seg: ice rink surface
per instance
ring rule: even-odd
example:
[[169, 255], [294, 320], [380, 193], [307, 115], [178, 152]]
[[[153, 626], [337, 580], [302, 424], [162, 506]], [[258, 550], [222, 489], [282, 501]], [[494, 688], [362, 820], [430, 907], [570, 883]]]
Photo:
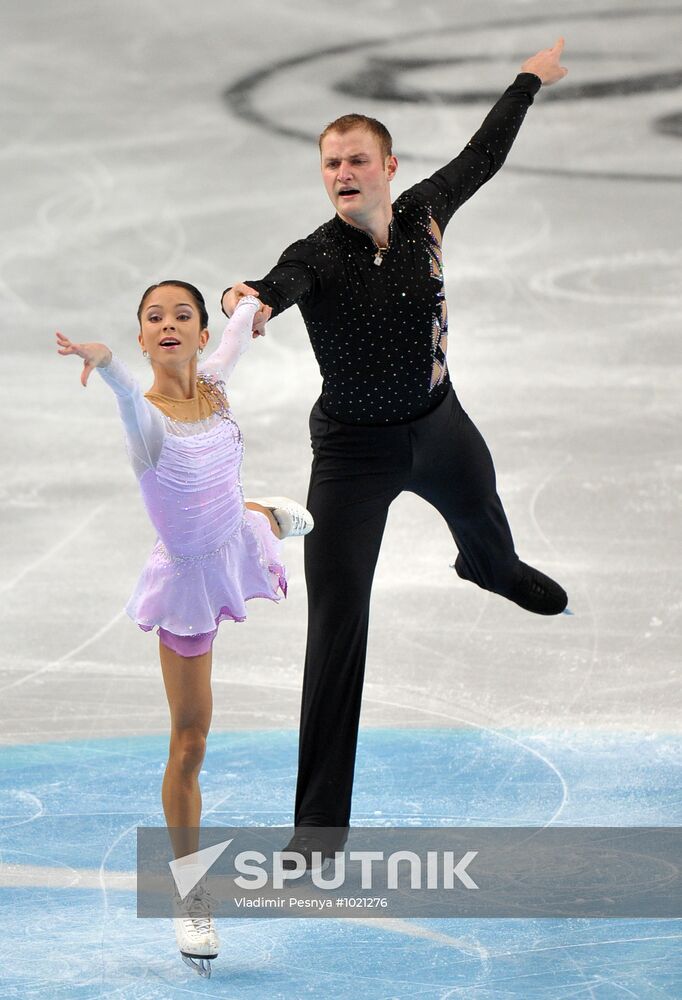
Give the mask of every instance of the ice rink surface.
[[[669, 825], [680, 824], [680, 310], [682, 306], [682, 10], [679, 3], [436, 2], [299, 0], [251, 3], [39, 2], [3, 7], [0, 116], [2, 365], [2, 654], [0, 664], [2, 945], [0, 997], [412, 998], [656, 1000], [682, 996], [679, 923], [668, 921], [237, 921], [222, 924], [224, 946], [209, 984], [200, 982], [180, 963], [168, 923], [135, 919], [134, 894], [108, 878], [133, 869], [136, 825], [161, 822], [159, 787], [165, 761], [168, 715], [154, 638], [137, 630], [121, 611], [154, 539], [125, 455], [114, 398], [96, 374], [83, 391], [77, 361], [55, 354], [54, 329], [77, 340], [104, 340], [149, 384], [136, 339], [135, 309], [146, 285], [168, 277], [191, 280], [207, 295], [214, 338], [220, 335], [219, 292], [237, 279], [261, 277], [286, 245], [332, 216], [318, 174], [315, 137], [328, 120], [350, 110], [375, 115], [391, 128], [400, 162], [394, 195], [459, 153], [527, 56], [565, 35], [568, 78], [538, 94], [503, 170], [456, 214], [445, 235], [446, 288], [450, 313], [449, 369], [459, 397], [489, 443], [519, 555], [563, 582], [574, 616], [543, 620], [459, 580], [450, 567], [456, 555], [447, 527], [427, 504], [405, 493], [392, 506], [375, 582], [353, 822]], [[213, 727], [202, 782], [210, 822], [291, 823], [306, 607], [300, 540], [284, 547], [291, 586], [286, 603], [251, 602], [246, 625], [223, 623], [215, 646]], [[229, 396], [247, 442], [243, 479], [248, 494], [281, 493], [305, 499], [310, 459], [307, 419], [321, 382], [299, 313], [290, 309], [253, 346], [233, 375]]]

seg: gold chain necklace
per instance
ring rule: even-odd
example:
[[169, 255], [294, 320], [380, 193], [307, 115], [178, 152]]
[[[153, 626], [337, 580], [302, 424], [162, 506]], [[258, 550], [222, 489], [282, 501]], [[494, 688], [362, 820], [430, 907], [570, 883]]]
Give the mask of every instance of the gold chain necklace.
[[387, 252], [390, 247], [391, 235], [391, 228], [393, 223], [393, 219], [391, 219], [388, 228], [388, 241], [386, 246], [380, 246], [371, 234], [370, 235], [376, 251], [373, 262], [377, 266], [381, 266], [383, 259], [383, 255]]
[[373, 261], [375, 265], [380, 266], [383, 260], [383, 255], [389, 248], [388, 244], [384, 247], [379, 246], [375, 241], [373, 241], [376, 249], [376, 253]]

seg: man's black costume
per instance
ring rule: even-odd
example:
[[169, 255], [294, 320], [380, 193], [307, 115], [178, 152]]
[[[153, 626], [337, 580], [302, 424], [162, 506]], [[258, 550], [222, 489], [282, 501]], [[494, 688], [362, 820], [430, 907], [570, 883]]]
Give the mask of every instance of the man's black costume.
[[446, 520], [460, 553], [455, 565], [460, 576], [540, 614], [558, 614], [566, 607], [566, 595], [559, 585], [519, 560], [496, 488], [493, 462], [484, 440], [462, 408], [451, 385], [445, 359], [447, 324], [441, 253], [442, 234], [453, 213], [501, 167], [542, 81], [535, 74], [520, 73], [459, 156], [428, 178], [407, 190], [394, 202], [388, 249], [381, 253], [370, 235], [336, 217], [285, 250], [276, 266], [260, 281], [247, 281], [276, 315], [294, 303], [300, 307], [323, 378], [322, 392], [310, 415], [313, 461], [307, 506], [315, 518], [315, 528], [305, 540], [305, 565], [309, 610], [308, 638], [303, 688], [295, 826], [348, 828], [353, 776], [365, 661], [371, 587], [389, 505], [404, 489], [415, 493], [434, 505]]

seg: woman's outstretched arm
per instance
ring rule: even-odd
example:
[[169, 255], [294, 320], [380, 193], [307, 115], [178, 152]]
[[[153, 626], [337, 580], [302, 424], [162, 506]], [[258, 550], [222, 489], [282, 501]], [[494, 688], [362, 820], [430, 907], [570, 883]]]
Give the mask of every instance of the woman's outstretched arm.
[[155, 466], [163, 444], [164, 424], [162, 414], [144, 398], [138, 384], [122, 361], [114, 356], [108, 347], [101, 343], [73, 343], [61, 333], [57, 332], [58, 353], [64, 356], [75, 355], [83, 359], [81, 383], [85, 388], [92, 371], [96, 368], [103, 379], [116, 395], [120, 414], [124, 425], [129, 454], [135, 473], [138, 478], [149, 468]]
[[249, 346], [252, 339], [253, 318], [260, 306], [259, 300], [252, 296], [243, 296], [239, 301], [232, 315], [223, 332], [219, 345], [209, 358], [198, 366], [199, 373], [217, 377], [222, 381], [227, 382], [240, 357]]

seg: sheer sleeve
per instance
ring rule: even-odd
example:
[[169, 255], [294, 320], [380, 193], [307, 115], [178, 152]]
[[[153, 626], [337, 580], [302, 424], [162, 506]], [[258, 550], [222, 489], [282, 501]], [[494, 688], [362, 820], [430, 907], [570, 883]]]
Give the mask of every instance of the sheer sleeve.
[[136, 476], [139, 479], [147, 469], [155, 467], [161, 451], [165, 432], [162, 414], [154, 405], [144, 398], [139, 386], [127, 367], [120, 359], [113, 357], [108, 366], [96, 368], [104, 382], [112, 389], [116, 397], [125, 432], [128, 454]]
[[212, 355], [197, 367], [200, 374], [209, 376], [226, 383], [235, 367], [240, 357], [250, 346], [252, 339], [252, 328], [253, 318], [260, 305], [259, 301], [253, 296], [244, 296], [239, 301], [232, 316], [224, 329], [220, 343]]

